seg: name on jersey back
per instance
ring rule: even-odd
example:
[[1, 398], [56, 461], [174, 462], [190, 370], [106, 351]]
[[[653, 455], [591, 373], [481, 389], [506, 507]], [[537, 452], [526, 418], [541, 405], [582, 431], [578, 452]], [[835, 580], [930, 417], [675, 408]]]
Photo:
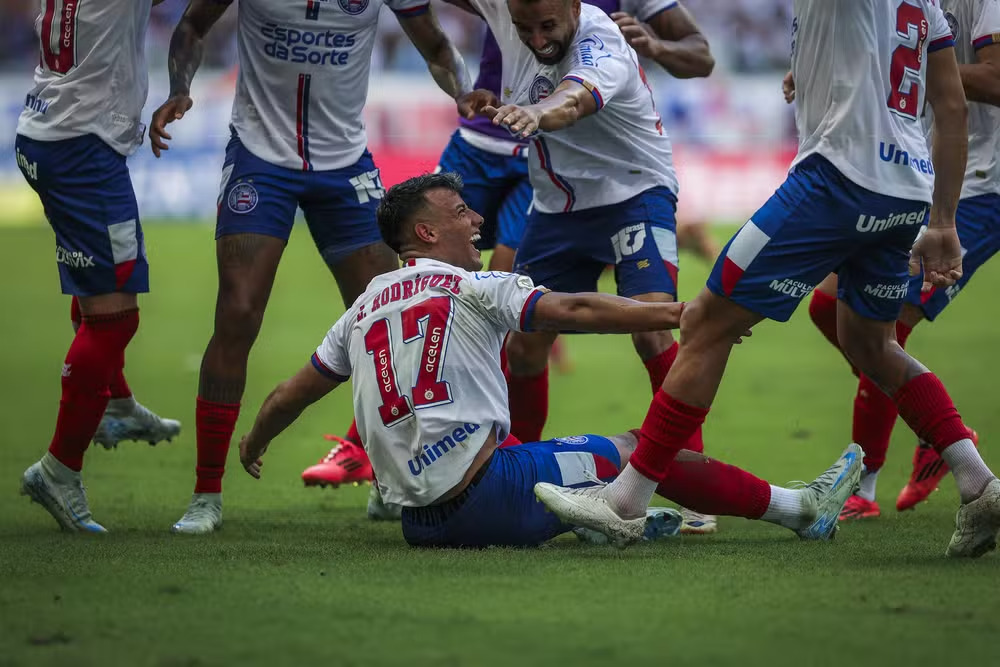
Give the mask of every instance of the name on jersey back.
[[[373, 298], [370, 310], [374, 312], [393, 302], [408, 299], [429, 289], [439, 288], [457, 296], [461, 294], [460, 285], [463, 279], [460, 275], [448, 274], [429, 274], [424, 276], [419, 275], [396, 282], [385, 288]], [[366, 308], [363, 303], [359, 308], [356, 321], [361, 322], [367, 315]]]
[[272, 23], [266, 23], [261, 29], [261, 34], [268, 42], [264, 48], [265, 54], [274, 59], [294, 63], [341, 66], [347, 64], [350, 56], [349, 49], [355, 45], [356, 35], [341, 33], [331, 30], [320, 30], [314, 31], [289, 28]]

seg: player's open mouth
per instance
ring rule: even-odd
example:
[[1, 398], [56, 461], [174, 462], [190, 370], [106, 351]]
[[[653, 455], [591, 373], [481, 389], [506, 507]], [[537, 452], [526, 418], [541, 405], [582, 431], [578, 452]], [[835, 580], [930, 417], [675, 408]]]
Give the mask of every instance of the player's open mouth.
[[474, 244], [478, 242], [481, 238], [481, 235], [478, 233], [474, 233], [471, 238], [471, 242]]
[[543, 49], [536, 50], [536, 53], [544, 57], [548, 57], [554, 55], [557, 49], [557, 45], [553, 43], [548, 45]]

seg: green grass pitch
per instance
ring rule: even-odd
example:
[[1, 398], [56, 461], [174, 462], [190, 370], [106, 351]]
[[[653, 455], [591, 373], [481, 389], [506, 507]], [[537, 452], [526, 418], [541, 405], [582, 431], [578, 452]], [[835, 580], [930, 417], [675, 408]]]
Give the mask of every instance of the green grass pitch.
[[[171, 536], [167, 530], [185, 509], [192, 486], [195, 451], [193, 419], [198, 363], [210, 333], [216, 283], [211, 226], [147, 225], [153, 293], [142, 299], [142, 325], [128, 352], [127, 376], [140, 401], [185, 423], [181, 438], [166, 446], [125, 443], [117, 452], [91, 449], [84, 474], [94, 515], [113, 532], [98, 538], [61, 534], [45, 512], [17, 495], [20, 473], [45, 450], [56, 414], [61, 362], [71, 337], [68, 298], [59, 295], [50, 232], [42, 227], [0, 230], [1, 311], [0, 528], [0, 666], [57, 665], [201, 666], [216, 665], [867, 665], [994, 664], [1000, 627], [1000, 554], [965, 563], [943, 557], [958, 500], [951, 479], [914, 513], [896, 514], [893, 501], [908, 472], [914, 437], [899, 426], [880, 482], [881, 520], [845, 526], [834, 543], [803, 543], [782, 528], [725, 518], [718, 536], [674, 540], [625, 550], [582, 546], [569, 536], [537, 550], [419, 551], [406, 547], [396, 525], [370, 524], [363, 515], [367, 488], [304, 489], [297, 475], [325, 451], [321, 433], [344, 431], [351, 415], [348, 390], [314, 407], [270, 449], [261, 481], [253, 481], [230, 456], [224, 530], [204, 539]], [[779, 483], [818, 475], [849, 440], [854, 381], [842, 360], [813, 329], [803, 306], [788, 325], [763, 324], [734, 354], [706, 431], [707, 452]], [[909, 348], [944, 379], [968, 423], [979, 430], [987, 461], [1000, 467], [993, 439], [1000, 430], [996, 318], [1000, 263], [987, 267], [939, 323], [917, 329]], [[300, 367], [343, 308], [333, 284], [302, 228], [295, 230], [251, 361], [248, 389], [236, 436], [246, 431], [260, 402], [273, 385]], [[649, 402], [649, 383], [626, 338], [589, 336], [568, 341], [576, 372], [554, 377], [548, 435], [619, 432], [640, 424]], [[694, 296], [709, 269], [686, 255], [682, 261], [682, 298]]]

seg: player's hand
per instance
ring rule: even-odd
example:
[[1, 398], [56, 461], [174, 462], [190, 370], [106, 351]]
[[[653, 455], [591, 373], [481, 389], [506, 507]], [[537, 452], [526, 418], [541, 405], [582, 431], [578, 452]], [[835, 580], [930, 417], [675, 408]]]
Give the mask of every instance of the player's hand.
[[261, 458], [267, 449], [267, 444], [262, 444], [252, 443], [249, 439], [249, 435], [242, 436], [239, 447], [241, 463], [248, 474], [257, 479], [260, 479], [261, 469], [263, 465]]
[[459, 115], [467, 119], [471, 119], [482, 112], [485, 107], [494, 107], [499, 104], [499, 100], [493, 92], [485, 89], [476, 89], [462, 96], [456, 101]]
[[655, 59], [659, 40], [646, 25], [637, 20], [634, 16], [624, 12], [614, 12], [609, 16], [618, 26], [629, 45], [640, 55], [648, 58]]
[[530, 106], [524, 107], [513, 105], [505, 105], [498, 108], [491, 105], [483, 108], [481, 113], [492, 119], [494, 125], [504, 125], [513, 133], [525, 138], [533, 134], [538, 130], [541, 116], [540, 112]]
[[193, 100], [187, 95], [179, 94], [170, 98], [153, 113], [149, 134], [153, 153], [157, 158], [161, 157], [161, 151], [170, 150], [166, 142], [172, 140], [172, 136], [165, 130], [166, 125], [182, 118], [187, 111], [193, 106]]
[[744, 339], [752, 336], [752, 329], [747, 329], [736, 339], [735, 344], [742, 344]]
[[784, 77], [782, 81], [782, 90], [786, 103], [791, 104], [795, 99], [795, 94], [796, 92], [794, 78], [792, 73], [790, 70]]
[[956, 283], [962, 276], [962, 248], [954, 225], [950, 226], [928, 226], [912, 247], [909, 268], [911, 276], [918, 276], [922, 267], [924, 274], [922, 292], [928, 292], [935, 287], [947, 287]]

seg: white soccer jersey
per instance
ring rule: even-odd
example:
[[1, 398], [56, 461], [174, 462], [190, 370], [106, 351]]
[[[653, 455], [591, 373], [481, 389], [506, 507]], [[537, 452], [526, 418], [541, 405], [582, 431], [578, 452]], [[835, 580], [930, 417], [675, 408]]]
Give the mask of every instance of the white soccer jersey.
[[506, 384], [500, 365], [500, 348], [508, 331], [528, 329], [535, 304], [542, 293], [526, 276], [496, 272], [472, 273], [432, 259], [411, 260], [401, 269], [376, 277], [357, 301], [332, 328], [312, 358], [315, 368], [337, 380], [352, 378], [356, 422], [385, 501], [410, 506], [427, 506], [458, 484], [494, 428], [499, 443], [508, 436], [510, 425]]
[[[970, 102], [968, 122], [969, 140], [967, 169], [961, 198], [972, 197], [987, 194], [1000, 194], [1000, 165], [997, 160], [1000, 149], [1000, 109], [989, 104]], [[1000, 0], [942, 0], [941, 5], [954, 37], [957, 59], [960, 64], [975, 64], [978, 49], [1000, 42]]]
[[151, 8], [151, 0], [39, 0], [40, 12], [34, 24], [40, 47], [39, 66], [35, 69], [34, 87], [28, 94], [18, 122], [17, 133], [41, 141], [63, 140], [89, 134], [97, 136], [122, 155], [130, 155], [141, 143], [145, 129], [139, 119], [148, 94], [148, 75], [144, 49], [146, 32]]
[[241, 0], [239, 4], [237, 43], [240, 64], [232, 120], [243, 144], [256, 156], [275, 165], [298, 170], [335, 170], [355, 163], [365, 151], [367, 140], [362, 114], [367, 95], [372, 52], [380, 9], [384, 4], [400, 15], [417, 15], [428, 10], [428, 0]]
[[619, 203], [655, 186], [667, 186], [676, 194], [678, 187], [672, 160], [672, 150], [635, 52], [627, 43], [616, 24], [599, 8], [582, 4], [578, 30], [563, 61], [554, 67], [541, 64], [518, 37], [505, 2], [494, 0], [470, 0], [493, 31], [503, 55], [502, 104], [532, 105], [549, 95], [565, 78], [579, 82], [591, 89], [600, 111], [559, 132], [540, 133], [533, 138], [530, 160], [530, 178], [534, 193], [534, 207], [545, 213], [568, 212]]
[[824, 156], [853, 182], [872, 191], [913, 201], [931, 201], [934, 175], [921, 118], [925, 101], [928, 52], [953, 45], [950, 28], [935, 0], [795, 0], [792, 70], [796, 83], [796, 119], [800, 140], [799, 152], [792, 166], [815, 152]]

